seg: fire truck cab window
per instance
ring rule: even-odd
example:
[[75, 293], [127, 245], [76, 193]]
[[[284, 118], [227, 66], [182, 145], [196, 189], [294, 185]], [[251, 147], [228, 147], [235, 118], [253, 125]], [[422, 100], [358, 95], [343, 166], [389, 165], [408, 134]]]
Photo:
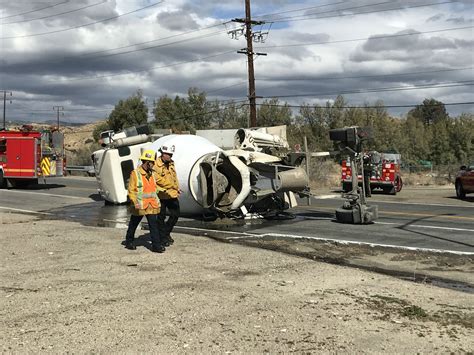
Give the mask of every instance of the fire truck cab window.
[[4, 139], [2, 140], [0, 140], [0, 153], [5, 153], [6, 151], [7, 146], [6, 145], [6, 140]]
[[130, 155], [131, 152], [129, 147], [127, 146], [122, 146], [124, 147], [119, 147], [118, 149], [118, 153], [120, 157], [122, 157]]

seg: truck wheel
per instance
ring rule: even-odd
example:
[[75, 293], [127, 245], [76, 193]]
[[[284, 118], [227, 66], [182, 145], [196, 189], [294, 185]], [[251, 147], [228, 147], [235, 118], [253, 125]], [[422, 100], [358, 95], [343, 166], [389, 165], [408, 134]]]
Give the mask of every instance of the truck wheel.
[[457, 198], [462, 199], [464, 199], [466, 197], [466, 193], [460, 181], [456, 181], [455, 185], [456, 193]]
[[7, 186], [7, 182], [3, 175], [3, 170], [0, 170], [0, 189], [6, 188]]
[[344, 182], [342, 185], [342, 189], [344, 193], [346, 193], [352, 190], [352, 185], [353, 184], [349, 183]]
[[401, 177], [397, 176], [395, 182], [395, 188], [396, 192], [400, 192], [401, 191], [403, 186], [403, 182]]

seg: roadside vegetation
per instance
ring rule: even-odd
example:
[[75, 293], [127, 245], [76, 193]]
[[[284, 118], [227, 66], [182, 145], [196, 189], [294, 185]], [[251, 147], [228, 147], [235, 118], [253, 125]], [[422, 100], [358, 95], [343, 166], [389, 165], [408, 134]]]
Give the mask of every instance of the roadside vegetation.
[[[358, 107], [352, 105], [339, 95], [334, 101], [321, 106], [304, 104], [299, 107], [293, 107], [276, 99], [264, 100], [257, 108], [257, 126], [288, 125], [288, 139], [291, 147], [298, 145], [303, 148], [304, 137], [307, 137], [309, 151], [329, 151], [334, 149], [333, 143], [329, 139], [328, 133], [330, 129], [355, 125], [372, 128], [373, 139], [367, 144], [367, 149], [382, 152], [400, 153], [402, 157], [405, 185], [416, 185], [446, 184], [451, 182], [460, 165], [465, 164], [474, 158], [474, 114], [464, 113], [456, 117], [450, 117], [443, 103], [432, 98], [428, 98], [408, 112], [405, 118], [391, 117], [382, 101], [378, 101]], [[149, 124], [152, 128], [165, 128], [177, 133], [188, 132], [192, 133], [199, 129], [223, 129], [247, 127], [249, 107], [246, 101], [212, 101], [207, 99], [207, 94], [195, 88], [189, 88], [187, 97], [177, 96], [173, 98], [167, 95], [154, 99], [152, 112], [148, 112], [142, 90], [138, 91], [128, 98], [119, 101], [107, 119], [96, 127], [93, 134], [96, 142], [101, 131], [108, 129], [118, 131], [125, 127], [144, 124]], [[335, 178], [330, 173], [338, 169], [329, 168], [323, 179], [328, 187]], [[314, 176], [316, 180], [321, 181], [321, 176]]]

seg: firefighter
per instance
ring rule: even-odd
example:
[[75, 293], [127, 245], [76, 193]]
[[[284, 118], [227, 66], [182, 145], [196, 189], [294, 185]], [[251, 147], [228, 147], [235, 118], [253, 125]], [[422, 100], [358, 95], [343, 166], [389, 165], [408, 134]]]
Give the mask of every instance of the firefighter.
[[[161, 203], [161, 209], [158, 218], [158, 226], [161, 239], [162, 238], [164, 246], [169, 246], [174, 243], [171, 232], [178, 220], [180, 213], [180, 206], [178, 198], [181, 192], [179, 185], [174, 162], [172, 158], [175, 151], [175, 146], [163, 145], [159, 150], [161, 156], [156, 161], [154, 169], [154, 173], [159, 192], [159, 196]], [[166, 213], [167, 209], [169, 216], [166, 221]]]
[[150, 235], [152, 244], [151, 251], [161, 253], [165, 251], [165, 247], [160, 242], [157, 218], [160, 208], [160, 202], [157, 193], [157, 186], [153, 174], [153, 168], [156, 158], [156, 152], [152, 150], [145, 150], [140, 157], [142, 164], [131, 173], [128, 188], [128, 195], [131, 202], [130, 209], [131, 215], [128, 229], [126, 234], [125, 247], [130, 250], [136, 250], [134, 243], [134, 238], [135, 232], [143, 217], [146, 216], [149, 225]]
[[373, 166], [372, 165], [372, 158], [370, 153], [369, 152], [365, 152], [363, 156], [363, 179], [365, 194], [366, 197], [371, 197], [371, 190], [370, 181], [372, 173]]

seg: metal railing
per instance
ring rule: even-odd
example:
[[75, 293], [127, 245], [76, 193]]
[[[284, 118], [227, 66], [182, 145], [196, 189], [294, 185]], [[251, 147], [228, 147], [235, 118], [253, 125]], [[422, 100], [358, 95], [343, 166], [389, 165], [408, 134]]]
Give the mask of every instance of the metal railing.
[[65, 170], [69, 173], [74, 172], [81, 172], [85, 173], [89, 176], [95, 176], [95, 171], [93, 166], [81, 166], [67, 165]]

